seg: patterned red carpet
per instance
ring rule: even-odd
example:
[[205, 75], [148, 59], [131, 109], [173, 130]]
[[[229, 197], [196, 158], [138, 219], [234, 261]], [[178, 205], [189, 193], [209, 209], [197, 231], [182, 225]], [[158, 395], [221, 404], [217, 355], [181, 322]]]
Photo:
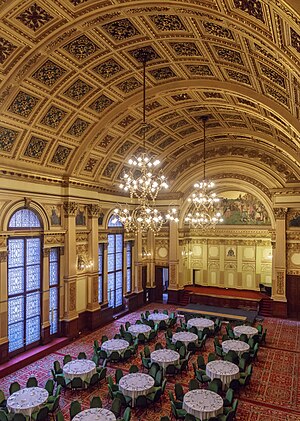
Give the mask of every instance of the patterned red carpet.
[[[299, 323], [280, 319], [266, 318], [262, 324], [268, 329], [267, 338], [267, 345], [260, 348], [257, 361], [254, 366], [251, 387], [240, 395], [237, 420], [242, 421], [300, 421], [300, 346]], [[53, 361], [58, 360], [62, 363], [63, 357], [66, 353], [75, 358], [80, 351], [85, 351], [90, 358], [93, 352], [92, 344], [94, 339], [100, 339], [104, 333], [110, 338], [119, 332], [120, 325], [128, 320], [133, 323], [139, 318], [141, 311], [150, 310], [154, 308], [174, 310], [174, 306], [152, 304], [134, 313], [129, 314], [105, 327], [80, 338], [46, 357], [0, 380], [0, 387], [8, 396], [8, 389], [11, 381], [17, 381], [24, 387], [29, 376], [34, 374], [37, 378], [40, 386], [44, 386], [47, 379], [51, 377], [50, 370], [53, 366]], [[161, 405], [150, 406], [147, 411], [132, 409], [132, 421], [159, 421], [162, 415], [170, 415], [170, 406], [167, 392], [174, 389], [175, 382], [181, 382], [187, 391], [188, 380], [193, 377], [192, 363], [197, 357], [193, 356], [190, 363], [190, 369], [187, 374], [179, 375], [174, 378], [170, 378], [167, 385], [167, 389]], [[88, 408], [92, 396], [100, 395], [104, 407], [110, 408], [111, 403], [107, 395], [107, 387], [105, 383], [100, 386], [91, 390], [77, 392], [69, 391], [63, 392], [60, 405], [66, 419], [69, 420], [69, 406], [71, 401], [77, 399], [81, 402], [83, 409]], [[136, 358], [119, 365], [123, 372], [127, 372], [131, 364], [140, 365], [140, 354]], [[207, 343], [206, 349], [203, 353], [206, 359], [209, 352], [214, 350], [212, 337]], [[116, 366], [108, 366], [108, 374], [114, 375]], [[159, 332], [159, 340], [164, 344], [164, 332]], [[150, 348], [154, 349], [154, 343]]]

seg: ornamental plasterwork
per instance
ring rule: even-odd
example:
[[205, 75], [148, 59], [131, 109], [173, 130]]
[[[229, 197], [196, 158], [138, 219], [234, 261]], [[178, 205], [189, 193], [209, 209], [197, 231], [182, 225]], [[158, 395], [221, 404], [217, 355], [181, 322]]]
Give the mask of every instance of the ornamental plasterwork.
[[108, 241], [108, 234], [106, 233], [98, 233], [98, 242], [101, 243], [107, 243]]
[[279, 295], [284, 295], [285, 289], [285, 272], [279, 272], [279, 270], [276, 274], [276, 293]]
[[63, 205], [63, 207], [65, 214], [66, 217], [71, 216], [75, 216], [79, 205], [77, 202], [64, 202]]
[[87, 207], [88, 215], [93, 217], [97, 217], [101, 214], [102, 210], [101, 206], [100, 206], [97, 204], [88, 204]]
[[273, 208], [273, 211], [276, 219], [285, 219], [287, 214], [288, 210], [287, 208]]
[[88, 254], [88, 244], [76, 244], [76, 254], [78, 255], [87, 256]]
[[64, 234], [60, 233], [48, 233], [44, 235], [44, 245], [59, 246], [63, 246], [65, 242], [65, 238]]
[[251, 264], [247, 263], [248, 264], [242, 264], [242, 272], [255, 272], [255, 263]]

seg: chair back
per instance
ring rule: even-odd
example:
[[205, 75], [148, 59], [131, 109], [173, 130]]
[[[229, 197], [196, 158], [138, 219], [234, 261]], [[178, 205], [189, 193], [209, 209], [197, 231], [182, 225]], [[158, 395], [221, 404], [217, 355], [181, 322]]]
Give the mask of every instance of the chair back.
[[3, 391], [3, 390], [0, 389], [0, 406], [5, 400], [5, 395]]
[[209, 352], [208, 358], [208, 362], [215, 361], [217, 358], [216, 354], [212, 352], [210, 354]]
[[108, 341], [108, 337], [106, 335], [102, 335], [101, 339], [101, 343]]
[[20, 390], [20, 384], [18, 382], [14, 382], [10, 384], [9, 391], [10, 395]]
[[73, 419], [80, 411], [81, 413], [81, 406], [80, 402], [76, 400], [77, 401], [72, 401], [69, 409], [70, 417], [70, 419]]
[[135, 373], [139, 372], [139, 369], [137, 365], [131, 365], [129, 369], [129, 373]]
[[102, 401], [100, 397], [101, 396], [96, 396], [92, 397], [92, 398], [90, 402], [90, 408], [102, 408]]
[[203, 369], [205, 370], [206, 366], [205, 361], [203, 355], [200, 354], [199, 356], [198, 354], [197, 361], [198, 368]]
[[8, 421], [8, 418], [4, 410], [0, 410], [0, 421]]
[[140, 408], [146, 408], [147, 406], [147, 400], [146, 396], [142, 395], [139, 395], [136, 399], [135, 403], [135, 407]]
[[148, 346], [145, 346], [144, 349], [144, 355], [146, 358], [150, 358], [150, 350]]
[[121, 400], [118, 398], [114, 398], [110, 409], [118, 419], [119, 415], [120, 416], [122, 404], [121, 405]]
[[124, 412], [123, 415], [123, 420], [126, 421], [130, 421], [131, 417], [131, 409], [128, 407], [127, 407]]
[[176, 374], [176, 370], [177, 370], [175, 365], [174, 364], [170, 364], [166, 367], [165, 374], [168, 375], [174, 375]]
[[114, 362], [118, 362], [120, 359], [120, 355], [118, 351], [112, 351], [112, 352], [108, 358], [110, 361]]
[[45, 407], [40, 408], [38, 412], [36, 417], [36, 421], [43, 421], [48, 420], [48, 415], [49, 411], [48, 407], [45, 406]]
[[54, 365], [54, 370], [55, 374], [61, 374], [62, 372], [62, 370], [60, 364], [58, 360], [56, 360], [55, 362], [54, 360], [53, 367]]
[[16, 413], [16, 415], [15, 413], [12, 419], [14, 421], [27, 421], [25, 416], [24, 415], [20, 413]]
[[74, 389], [82, 389], [84, 385], [83, 380], [79, 377], [74, 377], [71, 381], [71, 388]]
[[57, 412], [55, 417], [55, 421], [65, 421], [64, 417], [61, 411], [60, 411], [58, 412]]
[[67, 363], [72, 361], [72, 359], [71, 355], [68, 354], [64, 356], [63, 361], [63, 365], [67, 364]]
[[120, 380], [123, 376], [123, 372], [122, 369], [118, 368], [117, 368], [115, 372], [115, 382], [118, 384]]
[[199, 383], [197, 379], [191, 379], [189, 382], [189, 391], [199, 389]]
[[26, 386], [27, 388], [32, 387], [36, 387], [38, 386], [38, 382], [35, 376], [31, 376], [27, 381]]
[[159, 342], [158, 341], [155, 345], [155, 350], [159, 350], [164, 348], [162, 344]]
[[176, 383], [175, 386], [175, 395], [177, 400], [182, 401], [183, 401], [184, 393], [182, 385], [180, 383]]
[[84, 352], [79, 352], [78, 357], [77, 355], [77, 359], [87, 359], [86, 353]]
[[52, 379], [48, 379], [45, 385], [45, 389], [48, 391], [49, 395], [53, 395], [54, 387], [54, 381]]

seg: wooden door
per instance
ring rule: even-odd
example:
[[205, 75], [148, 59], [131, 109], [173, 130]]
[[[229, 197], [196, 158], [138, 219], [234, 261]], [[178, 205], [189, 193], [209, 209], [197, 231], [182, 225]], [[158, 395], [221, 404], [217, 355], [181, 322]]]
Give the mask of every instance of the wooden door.
[[163, 301], [163, 267], [156, 266], [155, 269], [155, 301]]
[[288, 318], [292, 318], [295, 319], [300, 320], [300, 276], [294, 275], [287, 275], [286, 280], [286, 286], [287, 304]]

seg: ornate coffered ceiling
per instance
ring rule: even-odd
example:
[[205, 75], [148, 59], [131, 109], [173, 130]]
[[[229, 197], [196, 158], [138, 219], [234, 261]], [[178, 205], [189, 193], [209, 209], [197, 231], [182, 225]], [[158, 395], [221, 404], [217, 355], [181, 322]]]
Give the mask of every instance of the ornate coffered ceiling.
[[147, 66], [147, 147], [162, 160], [173, 192], [186, 193], [191, 179], [201, 175], [203, 139], [200, 116], [210, 115], [207, 125], [207, 172], [217, 178], [225, 172], [237, 180], [249, 175], [268, 189], [285, 187], [286, 183], [300, 181], [299, 151], [300, 134], [300, 14], [284, 0], [203, 0], [151, 2], [118, 0], [40, 0], [32, 1], [0, 0], [1, 9], [0, 50], [0, 97], [1, 111], [0, 134], [0, 160], [2, 173], [20, 173], [55, 181], [66, 180], [113, 191], [117, 186], [127, 156], [139, 150], [142, 144], [142, 70], [136, 54], [141, 49], [150, 50], [151, 59]]

